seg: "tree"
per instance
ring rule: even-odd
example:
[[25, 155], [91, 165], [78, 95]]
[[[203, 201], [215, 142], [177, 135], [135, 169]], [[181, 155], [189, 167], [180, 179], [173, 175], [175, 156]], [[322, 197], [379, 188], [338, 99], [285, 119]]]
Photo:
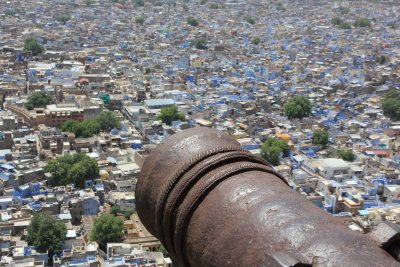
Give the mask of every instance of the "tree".
[[31, 37], [26, 39], [25, 38], [24, 45], [24, 51], [29, 51], [31, 52], [33, 56], [35, 56], [43, 52], [44, 49], [43, 46], [38, 43], [37, 39]]
[[339, 26], [339, 28], [344, 29], [351, 29], [351, 24], [347, 22], [342, 22]]
[[85, 180], [91, 180], [99, 176], [99, 168], [96, 160], [91, 158], [84, 154], [78, 153], [74, 155], [66, 155], [57, 159], [53, 160], [49, 160], [44, 168], [44, 172], [47, 172], [51, 174], [50, 180], [50, 184], [54, 186], [73, 184], [79, 188], [83, 188], [85, 184]]
[[61, 126], [61, 130], [67, 132], [73, 132], [74, 127], [76, 127], [76, 125], [80, 122], [73, 120], [69, 120], [67, 121]]
[[219, 5], [215, 3], [211, 3], [210, 5], [210, 9], [219, 9]]
[[356, 159], [356, 155], [350, 150], [339, 150], [338, 153], [338, 157], [343, 159], [344, 160], [352, 162], [353, 161]]
[[58, 17], [57, 16], [57, 20], [61, 22], [65, 25], [67, 21], [71, 20], [71, 16], [69, 15], [63, 15]]
[[135, 0], [135, 6], [138, 7], [143, 7], [144, 5], [144, 1], [142, 0]]
[[84, 121], [83, 121], [80, 126], [82, 133], [82, 137], [90, 137], [94, 135], [99, 133], [101, 129], [101, 125], [100, 121], [96, 120], [89, 119]]
[[206, 4], [207, 2], [207, 0], [201, 0], [200, 3], [202, 5]]
[[70, 132], [75, 134], [75, 137], [90, 137], [94, 135], [99, 133], [101, 129], [100, 123], [96, 120], [89, 119], [81, 122], [71, 120], [67, 121], [62, 125], [61, 130], [64, 131]]
[[104, 131], [109, 131], [113, 129], [113, 128], [117, 128], [119, 129], [121, 128], [121, 124], [120, 120], [116, 117], [115, 113], [111, 111], [102, 111], [98, 117], [97, 116], [96, 120], [100, 125], [100, 129]]
[[81, 122], [69, 120], [64, 123], [61, 128], [62, 131], [67, 131], [75, 134], [75, 137], [90, 137], [97, 134], [101, 131], [109, 131], [114, 128], [120, 128], [121, 126], [120, 120], [116, 117], [114, 113], [110, 111], [104, 111], [95, 119], [89, 119]]
[[387, 23], [387, 27], [388, 25], [391, 29], [395, 29], [399, 26], [395, 23], [397, 22], [392, 22], [394, 21]]
[[301, 119], [310, 115], [312, 106], [308, 98], [304, 96], [296, 96], [292, 98], [284, 105], [284, 109], [286, 114], [290, 120], [294, 119], [295, 118]]
[[144, 22], [146, 20], [142, 17], [137, 17], [136, 16], [135, 21], [137, 24], [141, 24], [141, 26]]
[[334, 17], [331, 21], [331, 23], [335, 25], [339, 25], [343, 23], [344, 22], [341, 18], [337, 17]]
[[42, 213], [37, 213], [32, 216], [30, 223], [27, 229], [27, 233], [26, 240], [30, 246], [34, 246], [40, 251], [48, 251], [50, 259], [55, 253], [61, 253], [63, 244], [66, 238], [67, 230], [65, 223], [57, 221], [54, 217], [47, 213], [41, 212]]
[[386, 56], [382, 55], [378, 55], [377, 57], [376, 55], [375, 61], [379, 64], [385, 64], [387, 60]]
[[286, 9], [283, 4], [284, 3], [279, 2], [277, 3], [276, 4], [276, 9], [279, 11], [286, 11]]
[[50, 102], [52, 98], [51, 97], [48, 93], [43, 91], [38, 91], [40, 92], [35, 92], [31, 94], [28, 98], [27, 102], [25, 106], [28, 110], [31, 110], [35, 108], [43, 108], [47, 106]]
[[262, 147], [269, 148], [275, 146], [280, 148], [284, 154], [286, 154], [290, 151], [290, 147], [287, 141], [275, 138], [269, 138], [264, 142]]
[[261, 147], [261, 156], [271, 164], [275, 166], [279, 165], [280, 163], [280, 157], [281, 153], [286, 154], [290, 151], [290, 147], [287, 141], [274, 138], [268, 138], [263, 144]]
[[195, 27], [197, 27], [199, 24], [196, 18], [195, 18], [191, 16], [190, 15], [187, 19], [187, 23], [192, 26]]
[[383, 111], [384, 115], [388, 117], [392, 120], [395, 121], [400, 120], [400, 92], [398, 91], [391, 91], [385, 95], [382, 104]]
[[41, 24], [37, 23], [35, 23], [35, 28], [39, 29], [43, 29], [44, 28]]
[[133, 213], [134, 213], [132, 209], [128, 208], [124, 211], [124, 217], [127, 219], [129, 219]]
[[111, 214], [113, 215], [116, 216], [120, 213], [120, 209], [119, 206], [113, 206], [112, 208], [111, 206], [110, 213]]
[[84, 4], [85, 2], [86, 6], [91, 6], [89, 5], [93, 4], [93, 1], [91, 0], [84, 0]]
[[148, 68], [145, 68], [144, 74], [147, 75], [151, 74], [153, 71], [152, 69], [147, 67]]
[[267, 147], [263, 149], [263, 145], [261, 149], [261, 156], [271, 164], [275, 166], [278, 166], [280, 163], [280, 156], [282, 152], [282, 150], [281, 148], [277, 146]]
[[253, 25], [256, 23], [255, 19], [252, 17], [249, 16], [244, 19], [249, 23]]
[[172, 121], [177, 120], [183, 120], [185, 119], [185, 115], [181, 113], [179, 113], [177, 107], [175, 106], [169, 106], [171, 107], [162, 108], [159, 115], [157, 116], [157, 120], [161, 120], [162, 122], [168, 124], [166, 125], [171, 125]]
[[199, 37], [201, 38], [196, 38], [194, 42], [194, 44], [197, 50], [198, 49], [207, 49], [206, 44], [207, 44], [207, 40], [203, 37]]
[[257, 45], [261, 42], [261, 38], [259, 37], [254, 37], [251, 41], [252, 44]]
[[349, 13], [350, 9], [348, 8], [343, 7], [339, 7], [339, 10], [340, 14], [344, 15]]
[[328, 142], [328, 132], [325, 130], [318, 129], [314, 130], [312, 138], [312, 143], [316, 145], [322, 145], [325, 149]]
[[353, 26], [358, 27], [371, 27], [372, 25], [371, 21], [367, 18], [359, 18], [361, 19], [357, 19], [353, 24]]
[[111, 214], [103, 214], [94, 221], [94, 225], [91, 234], [90, 239], [97, 242], [104, 247], [105, 247], [107, 243], [112, 242], [121, 242], [123, 238], [124, 223], [122, 219]]

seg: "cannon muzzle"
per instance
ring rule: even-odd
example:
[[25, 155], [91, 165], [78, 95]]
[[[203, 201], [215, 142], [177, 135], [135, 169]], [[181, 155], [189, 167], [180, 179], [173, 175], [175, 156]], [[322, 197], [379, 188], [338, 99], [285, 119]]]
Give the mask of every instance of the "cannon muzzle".
[[161, 143], [150, 155], [145, 162], [136, 187], [136, 204], [139, 217], [150, 233], [157, 237], [180, 266], [213, 266], [217, 267], [226, 266], [363, 266], [400, 266], [397, 261], [400, 241], [396, 226], [382, 227], [371, 236], [355, 232], [290, 188], [284, 178], [272, 168], [269, 163], [243, 149], [237, 141], [230, 136], [214, 129], [197, 127], [176, 134]]

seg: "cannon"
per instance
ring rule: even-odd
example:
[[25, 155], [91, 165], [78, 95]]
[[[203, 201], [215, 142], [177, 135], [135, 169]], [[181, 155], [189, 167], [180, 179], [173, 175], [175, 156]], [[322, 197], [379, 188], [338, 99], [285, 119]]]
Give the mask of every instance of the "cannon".
[[288, 186], [287, 181], [270, 164], [260, 157], [254, 156], [229, 135], [211, 128], [195, 127], [173, 135], [158, 145], [145, 161], [136, 186], [136, 204], [139, 218], [151, 234], [158, 238], [179, 266], [203, 267], [208, 266], [346, 266], [399, 266], [400, 240], [398, 225], [383, 223], [368, 235], [353, 231], [322, 209], [316, 206]]

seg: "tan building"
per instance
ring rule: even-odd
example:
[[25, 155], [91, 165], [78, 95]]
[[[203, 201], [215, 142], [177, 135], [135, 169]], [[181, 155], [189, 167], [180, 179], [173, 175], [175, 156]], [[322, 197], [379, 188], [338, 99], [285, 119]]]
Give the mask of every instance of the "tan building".
[[82, 121], [84, 120], [84, 110], [80, 108], [77, 108], [75, 104], [56, 104], [52, 105], [48, 105], [45, 111], [45, 121], [46, 125], [51, 126], [57, 127], [60, 126], [65, 122], [69, 120]]

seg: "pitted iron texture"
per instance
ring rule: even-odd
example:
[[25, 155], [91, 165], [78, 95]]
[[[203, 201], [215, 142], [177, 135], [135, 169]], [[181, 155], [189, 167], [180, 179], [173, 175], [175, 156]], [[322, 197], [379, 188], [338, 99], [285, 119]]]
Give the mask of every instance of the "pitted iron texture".
[[388, 249], [393, 256], [380, 247], [386, 240], [372, 241], [369, 237], [352, 231], [346, 226], [299, 194], [289, 188], [285, 180], [266, 161], [251, 154], [230, 136], [213, 129], [199, 127], [190, 129], [174, 135], [160, 144], [146, 160], [136, 187], [137, 210], [140, 218], [147, 229], [158, 238], [178, 262], [179, 266], [203, 267], [244, 266], [264, 266], [269, 265], [286, 266], [400, 266], [395, 259], [399, 255], [396, 242]]
[[[138, 180], [136, 194], [142, 196], [136, 200], [137, 202], [137, 211], [143, 223], [153, 235], [158, 236], [155, 217], [153, 213], [156, 209], [161, 193], [166, 191], [170, 182], [178, 172], [184, 173], [186, 169], [190, 169], [191, 166], [184, 165], [188, 162], [196, 163], [196, 159], [201, 161], [201, 156], [206, 157], [213, 153], [219, 153], [216, 148], [221, 148], [221, 151], [232, 151], [243, 150], [239, 144], [228, 135], [215, 130], [210, 132], [204, 128], [193, 128], [174, 135], [173, 135], [159, 145], [156, 150], [152, 152], [145, 162], [140, 175], [141, 179]], [[146, 207], [152, 207], [151, 210]]]
[[162, 239], [166, 241], [166, 247], [168, 248], [172, 255], [175, 255], [175, 248], [172, 243], [173, 239], [174, 226], [176, 223], [176, 211], [183, 199], [182, 199], [197, 181], [205, 175], [219, 166], [234, 162], [245, 161], [263, 164], [263, 168], [267, 168], [269, 172], [277, 174], [274, 171], [266, 161], [247, 152], [239, 151], [232, 152], [229, 152], [213, 155], [201, 161], [190, 170], [184, 174], [170, 193], [164, 208], [164, 213], [162, 217], [162, 223], [164, 231]]

